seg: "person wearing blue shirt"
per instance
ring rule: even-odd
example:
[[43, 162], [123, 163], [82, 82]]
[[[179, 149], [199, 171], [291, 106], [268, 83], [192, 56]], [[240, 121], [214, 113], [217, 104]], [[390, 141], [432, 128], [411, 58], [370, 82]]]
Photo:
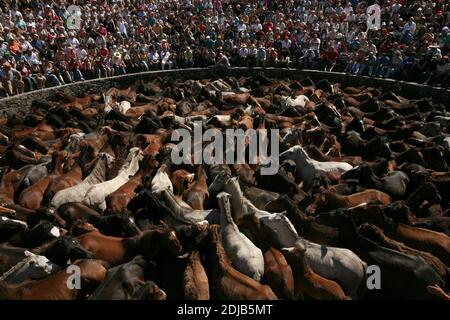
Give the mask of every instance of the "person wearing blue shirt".
[[9, 62], [5, 62], [2, 66], [0, 73], [0, 77], [2, 85], [7, 94], [10, 96], [14, 95], [15, 91], [19, 94], [24, 93], [24, 82], [22, 81], [22, 77], [19, 71], [11, 67], [11, 65]]
[[389, 64], [390, 64], [390, 59], [387, 53], [383, 53], [378, 59], [376, 65], [376, 67], [373, 76], [378, 77], [382, 76], [385, 74]]
[[154, 13], [152, 13], [154, 12], [150, 13], [150, 17], [148, 19], [148, 23], [150, 26], [154, 26], [156, 23], [156, 18], [154, 17]]
[[413, 69], [415, 68], [417, 60], [416, 55], [415, 53], [411, 53], [403, 59], [402, 74], [401, 78], [407, 81], [409, 81]]
[[36, 49], [37, 51], [42, 52], [45, 46], [45, 42], [39, 39], [37, 34], [33, 34], [31, 43], [30, 43], [32, 47]]

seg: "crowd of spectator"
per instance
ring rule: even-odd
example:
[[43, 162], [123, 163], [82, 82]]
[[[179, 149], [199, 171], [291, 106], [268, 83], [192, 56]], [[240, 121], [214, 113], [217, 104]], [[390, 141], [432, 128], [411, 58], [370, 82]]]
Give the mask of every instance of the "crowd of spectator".
[[[448, 0], [380, 0], [376, 1], [342, 0], [113, 0], [106, 1], [96, 0], [78, 1], [74, 0], [0, 0], [0, 94], [7, 95], [84, 80], [158, 69], [205, 67], [213, 65], [242, 66], [290, 67], [336, 71], [415, 82], [444, 87], [450, 87], [450, 5]], [[367, 30], [367, 7], [377, 3], [381, 9], [381, 24], [379, 30]], [[80, 7], [80, 25], [74, 24], [76, 17], [67, 9], [72, 3]]]

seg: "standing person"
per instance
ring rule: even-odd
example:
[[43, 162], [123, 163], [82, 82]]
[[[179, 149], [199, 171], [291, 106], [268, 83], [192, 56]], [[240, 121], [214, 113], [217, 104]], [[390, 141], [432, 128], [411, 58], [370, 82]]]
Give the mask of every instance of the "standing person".
[[128, 38], [128, 34], [127, 30], [128, 24], [123, 17], [121, 17], [118, 25], [119, 31], [122, 36], [126, 38]]
[[265, 67], [266, 64], [267, 54], [265, 46], [262, 44], [260, 44], [259, 48], [258, 48], [256, 56], [257, 64], [258, 67]]

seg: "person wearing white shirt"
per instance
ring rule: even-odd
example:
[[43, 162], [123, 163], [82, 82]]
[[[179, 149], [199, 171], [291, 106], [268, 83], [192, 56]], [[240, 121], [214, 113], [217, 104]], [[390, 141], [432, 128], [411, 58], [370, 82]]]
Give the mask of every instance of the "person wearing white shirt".
[[390, 14], [391, 16], [396, 13], [401, 9], [402, 5], [396, 0], [392, 6], [391, 6], [390, 10]]
[[368, 53], [371, 52], [376, 56], [378, 52], [376, 45], [374, 44], [372, 40], [369, 40], [368, 42], [368, 46], [367, 51]]
[[68, 45], [73, 47], [77, 47], [79, 46], [79, 42], [77, 38], [75, 38], [75, 36], [73, 32], [72, 31], [69, 35], [69, 39], [68, 37], [67, 42]]
[[119, 22], [119, 26], [118, 24], [119, 30], [119, 32], [126, 38], [128, 38], [127, 29], [127, 25], [128, 25], [126, 21], [125, 22], [124, 18], [120, 18], [122, 19]]
[[353, 13], [353, 7], [352, 7], [350, 2], [349, 2], [345, 5], [344, 9], [343, 9], [347, 17], [352, 13]]
[[414, 19], [415, 18], [411, 17], [408, 22], [404, 25], [402, 34], [405, 35], [408, 33], [415, 34], [416, 26], [416, 22], [415, 24]]
[[291, 46], [291, 41], [290, 39], [286, 37], [281, 43], [282, 50], [285, 51], [289, 50]]
[[314, 52], [315, 50], [316, 55], [319, 56], [319, 53], [321, 41], [317, 34], [314, 34], [310, 41], [310, 50], [311, 48]]
[[78, 48], [77, 46], [76, 52], [77, 58], [81, 61], [82, 61], [87, 58], [88, 55], [86, 50], [83, 47], [79, 46]]
[[243, 44], [242, 44], [239, 50], [239, 57], [240, 63], [243, 67], [245, 65], [247, 58], [247, 57], [249, 53], [248, 49], [245, 43]]
[[239, 33], [240, 33], [247, 30], [247, 27], [245, 23], [241, 22], [239, 23], [237, 28]]

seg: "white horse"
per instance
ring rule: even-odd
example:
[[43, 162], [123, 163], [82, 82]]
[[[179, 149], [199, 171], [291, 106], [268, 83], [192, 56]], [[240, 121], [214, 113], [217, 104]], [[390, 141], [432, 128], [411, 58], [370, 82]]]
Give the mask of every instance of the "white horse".
[[231, 177], [226, 174], [218, 174], [214, 180], [208, 188], [208, 192], [211, 194], [216, 194], [223, 191], [231, 195], [231, 206], [234, 220], [238, 221], [244, 216], [251, 214], [255, 215], [258, 217], [266, 216], [271, 214], [270, 212], [259, 209], [249, 200], [245, 197], [240, 187], [237, 177]]
[[120, 113], [125, 114], [126, 114], [128, 110], [132, 107], [130, 102], [128, 101], [121, 101], [120, 103], [116, 103], [115, 107]]
[[62, 205], [69, 202], [81, 202], [84, 198], [89, 188], [94, 185], [105, 181], [106, 177], [106, 172], [108, 168], [114, 159], [112, 156], [106, 153], [101, 153], [94, 167], [88, 176], [80, 183], [72, 187], [58, 191], [53, 197], [50, 204], [52, 208], [53, 207], [57, 209]]
[[220, 209], [220, 222], [224, 248], [232, 263], [238, 271], [252, 278], [257, 281], [260, 281], [264, 273], [264, 259], [262, 251], [249, 239], [244, 234], [240, 232], [237, 226], [234, 222], [231, 213], [231, 208], [229, 198], [231, 197], [229, 193], [221, 192], [217, 197]]
[[311, 159], [304, 149], [299, 145], [292, 147], [284, 152], [280, 154], [280, 161], [287, 160], [293, 160], [296, 164], [297, 169], [302, 177], [305, 188], [308, 189], [311, 185], [316, 175], [322, 173], [336, 172], [343, 173], [349, 170], [353, 169], [353, 166], [345, 162], [326, 161], [322, 162]]
[[108, 195], [118, 189], [127, 182], [129, 181], [130, 177], [134, 176], [139, 169], [139, 163], [143, 158], [143, 152], [139, 148], [135, 147], [131, 148], [127, 157], [126, 162], [122, 167], [116, 177], [110, 180], [100, 183], [94, 185], [89, 188], [84, 197], [82, 202], [91, 207], [102, 211], [106, 211], [106, 204], [105, 200]]
[[280, 249], [291, 249], [296, 246], [306, 250], [305, 257], [307, 262], [316, 273], [324, 277], [338, 282], [347, 294], [353, 298], [357, 298], [358, 290], [366, 279], [366, 274], [367, 264], [363, 261], [353, 252], [347, 249], [328, 246], [315, 243], [302, 238], [298, 235], [294, 227], [287, 217], [281, 213], [274, 213], [274, 214], [260, 218], [259, 221], [264, 231], [268, 234], [274, 245]]
[[282, 96], [281, 99], [281, 109], [284, 110], [290, 107], [297, 108], [305, 108], [306, 104], [310, 101], [308, 97], [304, 95], [299, 95], [294, 99], [290, 97], [286, 96]]
[[4, 282], [8, 284], [19, 284], [26, 281], [40, 279], [48, 276], [62, 269], [57, 265], [51, 262], [47, 257], [39, 255], [34, 254], [28, 251], [23, 251], [26, 257], [8, 270], [0, 278], [0, 282]]
[[171, 181], [166, 171], [167, 167], [164, 163], [158, 170], [151, 182], [151, 189], [152, 193], [154, 193], [158, 195], [164, 190], [169, 190], [173, 193], [173, 186]]
[[217, 209], [197, 210], [191, 208], [187, 203], [180, 199], [175, 196], [172, 191], [166, 188], [160, 191], [159, 196], [161, 199], [171, 211], [172, 216], [168, 218], [175, 224], [196, 224], [205, 221], [205, 220], [212, 224], [219, 224], [219, 212]]

